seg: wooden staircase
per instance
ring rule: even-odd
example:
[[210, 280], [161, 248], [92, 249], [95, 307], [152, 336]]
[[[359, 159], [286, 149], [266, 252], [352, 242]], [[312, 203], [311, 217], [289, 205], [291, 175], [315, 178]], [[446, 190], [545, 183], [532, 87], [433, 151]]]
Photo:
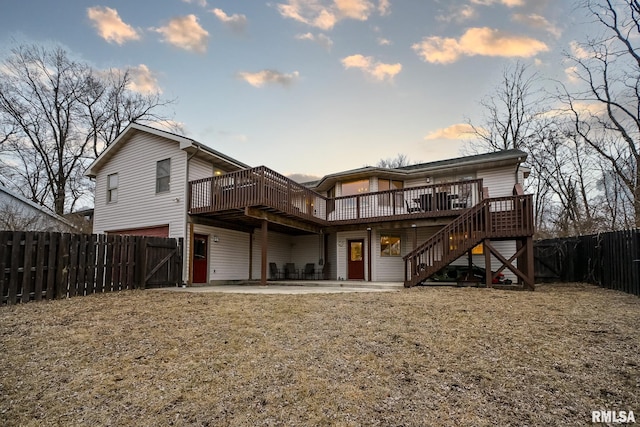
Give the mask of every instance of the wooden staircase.
[[[496, 251], [489, 243], [491, 239], [498, 240], [513, 240], [525, 238], [531, 239], [534, 231], [533, 222], [532, 195], [515, 195], [514, 196], [485, 199], [459, 216], [418, 247], [403, 258], [405, 263], [405, 287], [411, 287], [420, 284], [444, 267], [450, 264], [480, 243], [485, 243], [485, 251]], [[526, 249], [520, 251], [509, 260], [494, 252], [497, 257], [503, 262], [503, 268], [507, 267], [514, 270], [511, 262], [516, 257], [521, 256]], [[520, 272], [513, 271], [520, 277], [529, 278]]]

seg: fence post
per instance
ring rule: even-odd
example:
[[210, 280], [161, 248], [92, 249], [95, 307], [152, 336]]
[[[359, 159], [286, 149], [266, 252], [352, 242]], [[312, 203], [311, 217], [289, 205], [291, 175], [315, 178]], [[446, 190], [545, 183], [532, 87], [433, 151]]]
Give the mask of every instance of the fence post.
[[11, 265], [8, 286], [8, 297], [7, 304], [13, 304], [17, 303], [18, 272], [21, 264], [20, 259], [20, 250], [22, 237], [24, 233], [18, 231], [14, 231], [12, 237]]
[[69, 269], [69, 243], [70, 235], [67, 233], [62, 234], [58, 243], [58, 261], [56, 279], [56, 285], [55, 298], [60, 299], [67, 296], [67, 289]]
[[7, 290], [7, 284], [5, 280], [6, 275], [5, 271], [8, 246], [10, 232], [0, 232], [0, 305], [4, 302], [5, 294], [5, 290]]
[[146, 264], [147, 257], [148, 237], [141, 237], [138, 242], [137, 253], [138, 259], [136, 263], [138, 288], [142, 289], [146, 289], [146, 278], [147, 262]]

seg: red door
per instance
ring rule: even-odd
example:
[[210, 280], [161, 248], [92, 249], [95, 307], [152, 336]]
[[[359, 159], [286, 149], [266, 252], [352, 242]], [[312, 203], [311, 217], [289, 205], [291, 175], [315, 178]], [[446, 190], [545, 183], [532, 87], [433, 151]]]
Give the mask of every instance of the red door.
[[194, 234], [193, 263], [193, 283], [207, 283], [208, 261], [208, 236], [206, 235]]
[[347, 278], [357, 280], [365, 280], [364, 267], [364, 240], [348, 240], [348, 273]]

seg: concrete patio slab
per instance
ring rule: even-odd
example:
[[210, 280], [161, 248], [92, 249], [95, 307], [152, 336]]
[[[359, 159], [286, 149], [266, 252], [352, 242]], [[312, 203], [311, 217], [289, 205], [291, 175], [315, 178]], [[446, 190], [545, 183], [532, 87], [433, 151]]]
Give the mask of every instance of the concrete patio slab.
[[339, 281], [312, 281], [308, 282], [294, 281], [289, 281], [285, 282], [280, 281], [276, 282], [269, 282], [265, 287], [256, 282], [252, 282], [240, 284], [195, 286], [186, 287], [164, 288], [157, 288], [152, 290], [160, 291], [190, 293], [208, 293], [212, 292], [225, 293], [260, 294], [318, 294], [366, 292], [390, 292], [399, 291], [404, 288], [403, 283], [399, 282], [361, 282]]

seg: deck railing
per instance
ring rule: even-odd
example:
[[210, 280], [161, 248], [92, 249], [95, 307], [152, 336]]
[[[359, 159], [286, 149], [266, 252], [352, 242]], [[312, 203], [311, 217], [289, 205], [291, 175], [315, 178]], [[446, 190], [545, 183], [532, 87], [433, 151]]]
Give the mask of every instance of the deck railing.
[[533, 235], [534, 231], [532, 200], [532, 195], [518, 195], [512, 196], [486, 199], [456, 218], [417, 248], [403, 257], [405, 264], [405, 282], [406, 286], [412, 286], [427, 278], [480, 243], [486, 238], [499, 238], [529, 236]]
[[257, 167], [189, 182], [190, 190], [190, 213], [194, 214], [211, 213], [256, 206], [265, 207], [300, 218], [315, 220], [325, 220], [327, 199], [323, 196], [292, 180], [265, 167]]
[[296, 217], [317, 222], [346, 223], [366, 222], [379, 219], [423, 217], [455, 214], [456, 210], [467, 209], [482, 201], [482, 180], [472, 180], [444, 183], [331, 198], [323, 196], [296, 182], [265, 167], [258, 167], [197, 180], [190, 182], [190, 213], [195, 214], [213, 213], [254, 206], [269, 208]]
[[445, 215], [457, 210], [467, 209], [477, 204], [482, 198], [482, 180], [469, 180], [442, 184], [435, 184], [354, 195], [337, 197], [328, 201], [329, 205], [327, 220], [333, 223], [348, 222], [368, 222], [376, 219], [388, 217], [412, 217]]

